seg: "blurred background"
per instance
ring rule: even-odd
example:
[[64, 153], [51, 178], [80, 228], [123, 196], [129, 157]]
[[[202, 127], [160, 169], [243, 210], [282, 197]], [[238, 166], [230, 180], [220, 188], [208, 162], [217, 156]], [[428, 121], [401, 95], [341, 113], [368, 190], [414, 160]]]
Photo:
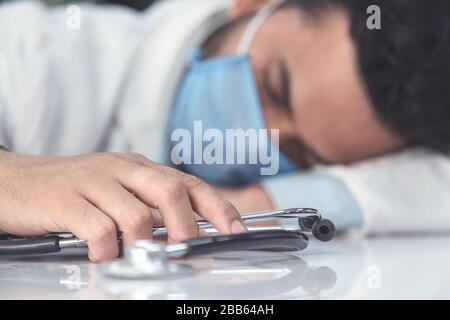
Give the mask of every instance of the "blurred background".
[[[152, 3], [156, 1], [157, 0], [76, 0], [78, 1], [70, 0], [40, 0], [42, 1], [49, 4], [50, 5], [54, 5], [75, 2], [79, 2], [77, 3], [84, 2], [98, 3], [102, 4], [104, 3], [119, 4], [124, 5], [140, 10], [144, 9], [150, 5]], [[5, 2], [11, 2], [16, 0], [0, 0], [0, 3]]]

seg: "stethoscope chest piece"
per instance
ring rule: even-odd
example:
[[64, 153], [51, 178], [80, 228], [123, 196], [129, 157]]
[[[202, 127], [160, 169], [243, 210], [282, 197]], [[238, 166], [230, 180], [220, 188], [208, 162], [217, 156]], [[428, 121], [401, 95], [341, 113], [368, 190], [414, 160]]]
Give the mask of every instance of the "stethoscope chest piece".
[[192, 267], [179, 263], [170, 259], [165, 249], [164, 244], [153, 241], [141, 240], [136, 242], [124, 251], [124, 259], [103, 263], [99, 265], [99, 271], [107, 277], [125, 279], [160, 279], [191, 275], [194, 271]]

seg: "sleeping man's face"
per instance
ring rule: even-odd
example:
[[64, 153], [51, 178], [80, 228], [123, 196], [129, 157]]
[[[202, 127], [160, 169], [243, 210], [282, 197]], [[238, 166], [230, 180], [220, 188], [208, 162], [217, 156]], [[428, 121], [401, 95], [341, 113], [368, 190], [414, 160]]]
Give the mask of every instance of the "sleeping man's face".
[[[403, 145], [403, 141], [381, 123], [376, 115], [366, 92], [358, 71], [357, 53], [349, 33], [349, 20], [345, 13], [335, 9], [330, 9], [319, 18], [306, 15], [297, 8], [280, 8], [261, 27], [251, 45], [250, 54], [268, 129], [280, 129], [280, 149], [290, 158], [299, 165], [306, 165], [301, 155], [306, 156], [307, 164], [312, 165], [320, 159], [330, 163], [350, 163], [383, 154], [398, 149]], [[233, 54], [251, 17], [238, 18], [214, 34], [206, 44], [205, 51], [209, 57], [225, 54]]]

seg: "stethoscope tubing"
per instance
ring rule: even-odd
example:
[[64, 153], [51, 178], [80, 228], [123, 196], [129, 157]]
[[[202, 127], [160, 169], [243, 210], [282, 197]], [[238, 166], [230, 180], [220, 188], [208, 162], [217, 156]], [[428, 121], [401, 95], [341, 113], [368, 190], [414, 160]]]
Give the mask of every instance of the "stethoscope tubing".
[[[166, 251], [174, 256], [182, 256], [211, 253], [216, 251], [262, 249], [284, 251], [303, 250], [307, 245], [308, 238], [305, 234], [312, 233], [310, 228], [301, 231], [292, 231], [277, 227], [249, 227], [249, 232], [236, 235], [217, 235], [217, 232], [211, 224], [203, 219], [198, 222], [199, 229], [204, 230], [214, 235], [210, 237], [204, 237], [192, 239], [176, 245], [166, 246]], [[87, 246], [87, 241], [78, 239], [71, 233], [57, 233], [46, 236], [37, 238], [20, 238], [3, 234], [2, 238], [7, 240], [0, 240], [0, 256], [21, 255], [56, 253], [66, 248], [79, 248]], [[277, 218], [289, 218], [306, 219], [311, 218], [315, 221], [321, 221], [321, 215], [317, 210], [308, 208], [294, 208], [292, 209], [268, 211], [244, 215], [241, 217], [245, 221], [254, 221]], [[167, 231], [165, 227], [154, 227], [154, 236], [162, 236], [167, 235]], [[332, 236], [334, 236], [334, 229]]]
[[[295, 231], [271, 228], [267, 229], [258, 228], [254, 231], [250, 230], [249, 232], [236, 235], [221, 235], [217, 234], [209, 237], [204, 237], [196, 238], [177, 244], [166, 246], [166, 250], [169, 256], [174, 257], [178, 257], [192, 255], [206, 254], [219, 251], [234, 250], [263, 250], [261, 249], [284, 251], [294, 251], [303, 250], [306, 246], [307, 236], [303, 233], [299, 233]], [[86, 246], [87, 242], [73, 238], [61, 238], [54, 235], [38, 239], [28, 239], [4, 240], [0, 241], [0, 256], [10, 256], [40, 254], [56, 253], [65, 248], [82, 247]], [[214, 234], [217, 231], [213, 230]]]

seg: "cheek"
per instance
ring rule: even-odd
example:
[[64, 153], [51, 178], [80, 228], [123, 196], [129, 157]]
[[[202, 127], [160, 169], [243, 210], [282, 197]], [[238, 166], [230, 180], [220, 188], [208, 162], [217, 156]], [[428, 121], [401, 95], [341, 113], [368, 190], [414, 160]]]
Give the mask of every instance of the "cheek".
[[350, 163], [393, 151], [401, 145], [397, 140], [378, 120], [365, 96], [356, 90], [352, 90], [348, 87], [343, 86], [338, 90], [328, 87], [313, 92], [305, 93], [297, 98], [299, 102], [295, 111], [295, 125], [298, 136], [324, 158], [333, 163]]
[[266, 123], [268, 129], [276, 129], [280, 130], [280, 137], [291, 136], [295, 133], [295, 127], [293, 123], [292, 119], [290, 119], [288, 115], [280, 111], [278, 107], [275, 106], [266, 99], [265, 103], [263, 98], [263, 110], [264, 116]]
[[365, 104], [364, 99], [360, 99], [359, 95], [351, 90], [349, 86], [340, 86], [335, 83], [323, 83], [311, 81], [295, 91], [295, 100], [294, 119], [296, 132], [303, 141], [315, 149], [318, 154], [332, 162], [340, 162], [351, 145], [356, 132], [364, 130], [365, 116], [365, 108], [361, 108], [357, 105]]
[[332, 108], [333, 99], [328, 90], [321, 90], [317, 89], [311, 90], [306, 86], [301, 89], [296, 90], [294, 96], [295, 104], [293, 120], [295, 124], [295, 131], [304, 141], [312, 146], [321, 154], [326, 158], [332, 138], [336, 133], [336, 124], [341, 121], [342, 112], [339, 111], [339, 108]]
[[261, 94], [262, 109], [265, 121], [268, 129], [275, 129], [279, 130], [280, 139], [283, 140], [291, 138], [297, 135], [296, 125], [293, 117], [286, 112], [279, 106], [271, 102], [269, 98], [263, 93]]

